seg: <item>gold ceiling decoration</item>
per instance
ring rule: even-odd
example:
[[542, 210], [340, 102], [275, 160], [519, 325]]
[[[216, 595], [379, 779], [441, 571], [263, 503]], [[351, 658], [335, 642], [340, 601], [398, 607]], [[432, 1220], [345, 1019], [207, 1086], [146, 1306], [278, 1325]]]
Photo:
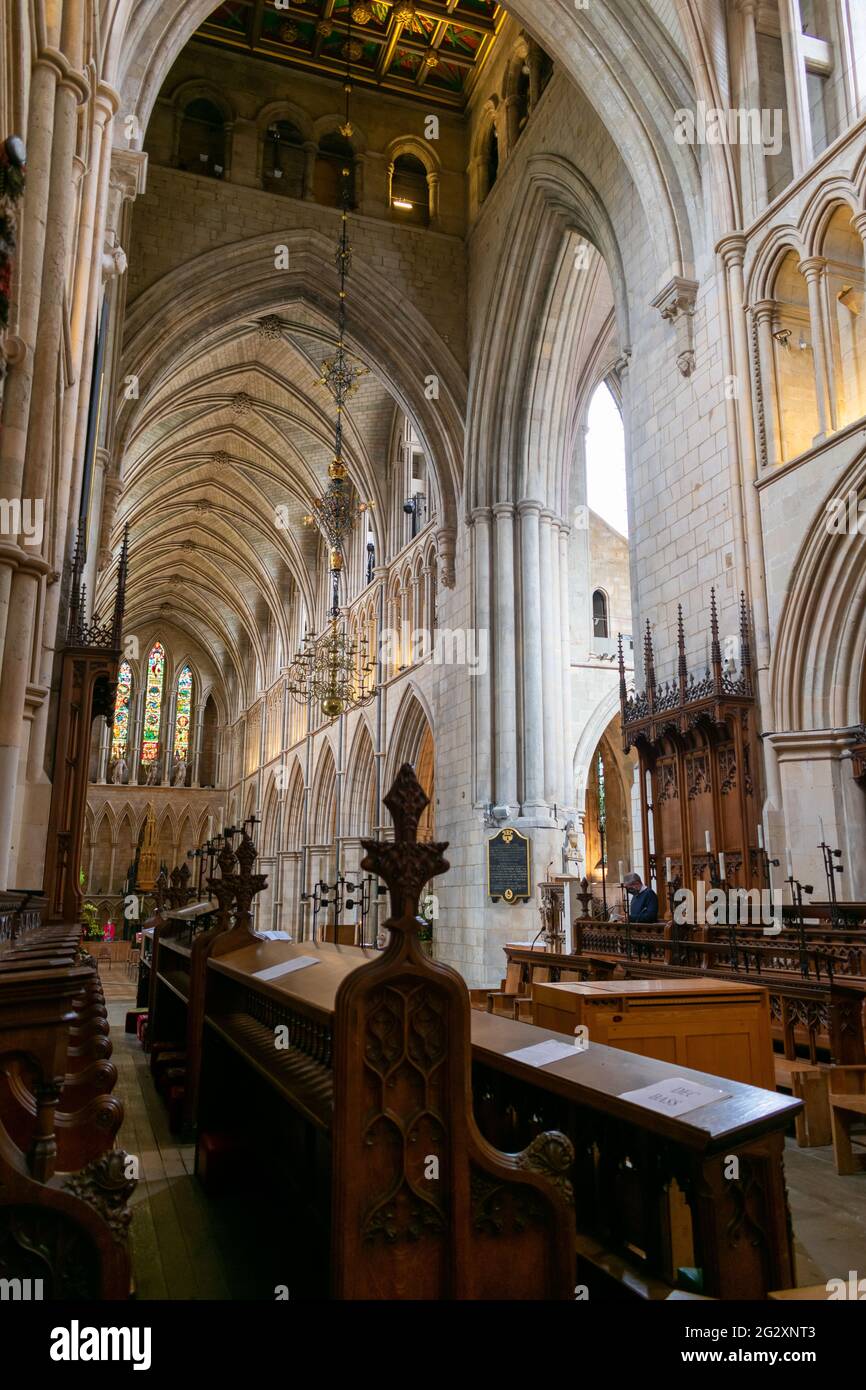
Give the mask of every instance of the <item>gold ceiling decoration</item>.
[[314, 74], [342, 79], [347, 58], [353, 65], [353, 83], [421, 100], [428, 109], [432, 105], [463, 111], [507, 17], [499, 0], [290, 0], [278, 10], [265, 0], [224, 0], [197, 31], [196, 38]]

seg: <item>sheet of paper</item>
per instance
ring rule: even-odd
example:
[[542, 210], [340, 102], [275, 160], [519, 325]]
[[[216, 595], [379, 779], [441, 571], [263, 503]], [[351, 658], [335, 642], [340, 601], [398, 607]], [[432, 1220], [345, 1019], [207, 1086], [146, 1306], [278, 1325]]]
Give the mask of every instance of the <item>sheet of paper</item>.
[[574, 1045], [551, 1040], [533, 1045], [505, 1054], [509, 1057], [535, 1067], [543, 1067], [564, 1059], [577, 1055], [580, 1050]]
[[288, 933], [277, 931], [254, 932], [255, 937], [260, 940], [271, 941], [287, 941], [291, 939]]
[[274, 980], [288, 974], [319, 963], [319, 958], [308, 956], [301, 956], [274, 966], [253, 973], [252, 978], [257, 978], [264, 981]]
[[657, 1113], [679, 1116], [700, 1107], [728, 1098], [730, 1094], [722, 1089], [710, 1088], [682, 1078], [672, 1078], [656, 1084], [621, 1094], [619, 1098], [631, 1101]]

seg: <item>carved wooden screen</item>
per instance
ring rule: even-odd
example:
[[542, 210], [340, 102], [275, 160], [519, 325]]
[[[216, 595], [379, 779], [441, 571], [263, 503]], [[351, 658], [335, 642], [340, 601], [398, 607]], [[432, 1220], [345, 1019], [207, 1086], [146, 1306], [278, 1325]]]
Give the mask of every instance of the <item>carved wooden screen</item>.
[[662, 914], [666, 905], [666, 859], [671, 860], [671, 883], [693, 890], [701, 878], [708, 885], [720, 882], [720, 853], [724, 854], [724, 884], [731, 888], [763, 888], [764, 864], [758, 845], [758, 827], [761, 821], [760, 759], [745, 603], [740, 604], [740, 671], [735, 675], [723, 669], [714, 592], [710, 617], [711, 667], [700, 680], [687, 672], [681, 609], [678, 637], [678, 679], [663, 686], [656, 684], [654, 655], [649, 624], [645, 641], [646, 690], [628, 696], [621, 655], [620, 678], [624, 746], [638, 748], [645, 863], [648, 875], [656, 879]]

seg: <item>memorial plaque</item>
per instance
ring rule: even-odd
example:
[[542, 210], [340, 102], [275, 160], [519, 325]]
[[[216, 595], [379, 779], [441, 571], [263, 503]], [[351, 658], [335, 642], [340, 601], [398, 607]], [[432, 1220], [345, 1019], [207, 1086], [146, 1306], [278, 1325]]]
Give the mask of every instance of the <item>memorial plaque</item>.
[[531, 899], [530, 840], [515, 829], [505, 828], [487, 842], [487, 863], [488, 895], [495, 901], [502, 899], [510, 903]]

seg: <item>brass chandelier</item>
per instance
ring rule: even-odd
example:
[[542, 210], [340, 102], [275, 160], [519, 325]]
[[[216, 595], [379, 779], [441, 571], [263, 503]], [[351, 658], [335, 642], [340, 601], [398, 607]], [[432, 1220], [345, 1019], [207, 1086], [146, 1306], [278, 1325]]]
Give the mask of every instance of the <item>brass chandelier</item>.
[[[369, 703], [375, 694], [374, 668], [365, 639], [352, 640], [340, 608], [339, 583], [344, 564], [344, 542], [369, 505], [352, 497], [343, 455], [343, 419], [346, 402], [367, 370], [353, 360], [346, 347], [346, 287], [352, 261], [347, 220], [352, 199], [352, 168], [347, 162], [342, 168], [341, 231], [335, 258], [339, 281], [338, 336], [335, 354], [322, 362], [319, 383], [332, 393], [336, 406], [334, 457], [328, 469], [328, 485], [322, 496], [313, 500], [312, 513], [303, 518], [305, 526], [317, 525], [330, 549], [331, 606], [328, 625], [322, 635], [308, 634], [289, 669], [288, 688], [298, 703], [318, 702], [325, 717], [331, 718]], [[345, 85], [345, 122], [339, 131], [348, 142], [354, 132], [350, 121], [351, 73], [351, 22], [350, 18]]]

